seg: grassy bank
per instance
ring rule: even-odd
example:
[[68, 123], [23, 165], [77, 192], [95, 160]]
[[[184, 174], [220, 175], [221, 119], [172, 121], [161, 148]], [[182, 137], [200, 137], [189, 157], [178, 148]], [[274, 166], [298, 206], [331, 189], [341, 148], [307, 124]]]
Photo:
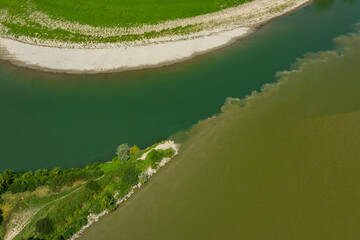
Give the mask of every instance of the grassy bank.
[[[143, 39], [181, 33], [186, 34], [190, 27], [185, 26], [175, 29], [171, 27], [155, 31], [151, 30], [136, 34], [130, 33], [125, 33], [127, 28], [140, 27], [144, 25], [152, 25], [171, 20], [187, 18], [214, 12], [250, 1], [252, 0], [199, 0], [195, 1], [189, 0], [176, 1], [164, 0], [147, 0], [143, 1], [117, 0], [104, 1], [88, 0], [73, 1], [69, 0], [62, 0], [50, 3], [46, 0], [0, 0], [0, 23], [1, 35], [13, 36], [17, 38], [22, 37], [28, 37], [49, 40], [58, 40], [76, 43], [83, 42], [116, 42]], [[113, 29], [121, 28], [125, 29], [121, 35], [117, 34], [106, 37], [106, 34], [98, 37], [95, 32], [100, 29], [106, 28], [106, 32], [111, 33]], [[88, 34], [84, 34], [89, 26], [98, 28]], [[196, 28], [190, 30], [196, 31]]]
[[101, 213], [105, 210], [112, 210], [116, 208], [117, 202], [129, 193], [135, 185], [144, 184], [154, 170], [159, 168], [159, 163], [165, 159], [175, 156], [176, 148], [167, 146], [168, 142], [161, 142], [143, 150], [133, 147], [125, 150], [109, 162], [88, 164], [85, 168], [63, 170], [55, 167], [52, 171], [44, 170], [38, 170], [34, 172], [16, 173], [8, 170], [0, 175], [1, 200], [0, 204], [1, 214], [0, 239], [68, 239], [88, 223], [88, 215]]

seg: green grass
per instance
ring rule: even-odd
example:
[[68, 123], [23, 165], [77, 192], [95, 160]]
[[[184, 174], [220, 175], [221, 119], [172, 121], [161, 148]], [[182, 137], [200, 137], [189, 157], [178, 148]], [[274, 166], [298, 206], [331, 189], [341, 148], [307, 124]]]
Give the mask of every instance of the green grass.
[[162, 29], [159, 31], [149, 31], [142, 34], [116, 34], [115, 36], [101, 37], [75, 30], [67, 30], [52, 26], [47, 26], [35, 16], [37, 20], [31, 19], [31, 14], [38, 12], [44, 14], [52, 20], [75, 23], [97, 27], [137, 27], [147, 24], [155, 24], [169, 20], [185, 18], [218, 11], [223, 9], [241, 4], [252, 0], [100, 0], [60, 0], [56, 1], [42, 0], [0, 0], [0, 10], [6, 10], [8, 14], [7, 19], [0, 20], [0, 24], [3, 26], [1, 34], [16, 37], [26, 36], [32, 38], [37, 38], [45, 40], [58, 40], [75, 43], [86, 43], [90, 42], [103, 43], [107, 43], [129, 41], [165, 36], [176, 34], [185, 34], [200, 30], [199, 26], [189, 26], [166, 29]]
[[191, 17], [216, 11], [239, 4], [244, 2], [244, 0], [101, 0], [79, 0], [75, 1], [71, 0], [60, 0], [56, 1], [42, 0], [30, 0], [36, 7], [39, 10], [52, 16], [89, 25], [107, 27], [122, 26], [127, 27], [132, 26], [136, 26], [144, 24], [153, 24], [171, 19]]

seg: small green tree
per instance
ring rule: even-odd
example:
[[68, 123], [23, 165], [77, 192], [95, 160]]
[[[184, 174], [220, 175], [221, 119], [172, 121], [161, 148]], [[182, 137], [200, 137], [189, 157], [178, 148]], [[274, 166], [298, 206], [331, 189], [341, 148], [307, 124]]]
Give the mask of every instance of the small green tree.
[[46, 235], [52, 233], [54, 230], [54, 224], [52, 220], [48, 218], [44, 218], [36, 222], [36, 231], [41, 234]]
[[125, 143], [126, 144], [122, 144], [118, 146], [116, 153], [118, 157], [119, 160], [125, 161], [129, 159], [129, 145]]
[[135, 155], [141, 151], [141, 149], [137, 146], [135, 145], [131, 147], [129, 151], [130, 155], [131, 156]]

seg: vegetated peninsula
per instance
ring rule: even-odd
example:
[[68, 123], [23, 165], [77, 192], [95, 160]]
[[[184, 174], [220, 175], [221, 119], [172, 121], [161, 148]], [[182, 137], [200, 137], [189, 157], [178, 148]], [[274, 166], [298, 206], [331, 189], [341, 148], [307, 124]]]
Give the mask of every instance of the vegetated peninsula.
[[104, 163], [92, 163], [83, 168], [77, 168], [65, 169], [55, 168], [50, 171], [43, 169], [36, 170], [35, 172], [17, 173], [7, 170], [0, 174], [0, 189], [1, 197], [0, 208], [1, 212], [0, 239], [8, 240], [17, 239], [74, 239], [81, 235], [82, 231], [89, 226], [101, 216], [114, 209], [123, 201], [132, 195], [135, 189], [146, 183], [148, 179], [177, 154], [179, 145], [169, 140], [161, 142], [142, 150], [136, 146], [130, 147], [126, 144], [120, 145], [117, 149], [117, 155], [112, 161]]
[[110, 1], [82, 0], [78, 1], [62, 0], [50, 3], [45, 0], [0, 0], [0, 59], [8, 60], [16, 64], [47, 71], [51, 71], [75, 73], [85, 73], [118, 71], [158, 66], [184, 60], [196, 55], [225, 45], [237, 38], [247, 35], [258, 25], [291, 11], [311, 1], [309, 0], [225, 0], [215, 1], [207, 0], [159, 1], [155, 0], [147, 1]]

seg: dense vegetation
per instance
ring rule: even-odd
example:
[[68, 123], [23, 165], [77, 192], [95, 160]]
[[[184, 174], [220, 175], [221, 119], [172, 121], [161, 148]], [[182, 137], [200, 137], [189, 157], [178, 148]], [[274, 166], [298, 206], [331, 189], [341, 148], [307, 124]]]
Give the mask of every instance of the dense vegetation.
[[83, 169], [72, 169], [62, 170], [57, 167], [50, 171], [43, 169], [36, 170], [34, 173], [31, 171], [24, 173], [15, 173], [10, 170], [5, 170], [3, 174], [0, 174], [0, 194], [7, 190], [8, 190], [12, 193], [16, 193], [28, 191], [34, 191], [37, 187], [44, 186], [49, 186], [51, 190], [55, 192], [62, 187], [67, 186], [72, 186], [75, 181], [83, 180], [87, 180], [93, 177], [102, 175], [102, 172], [95, 170], [89, 172], [87, 168]]
[[[84, 168], [63, 169], [55, 168], [49, 171], [45, 169], [23, 173], [16, 173], [10, 170], [5, 170], [0, 176], [0, 188], [1, 192], [0, 209], [0, 240], [4, 237], [5, 233], [15, 226], [10, 220], [20, 216], [31, 216], [31, 221], [20, 233], [16, 239], [68, 239], [82, 227], [87, 224], [89, 214], [97, 214], [105, 210], [112, 210], [116, 208], [116, 201], [126, 195], [138, 182], [145, 183], [148, 178], [146, 171], [149, 167], [157, 169], [157, 163], [165, 157], [170, 157], [174, 154], [172, 148], [165, 150], [154, 150], [155, 144], [149, 148], [142, 150], [135, 146], [130, 148], [126, 145], [120, 145], [116, 153], [121, 157], [121, 161], [117, 155], [111, 162], [89, 164]], [[145, 152], [149, 152], [144, 160], [139, 159]]]

